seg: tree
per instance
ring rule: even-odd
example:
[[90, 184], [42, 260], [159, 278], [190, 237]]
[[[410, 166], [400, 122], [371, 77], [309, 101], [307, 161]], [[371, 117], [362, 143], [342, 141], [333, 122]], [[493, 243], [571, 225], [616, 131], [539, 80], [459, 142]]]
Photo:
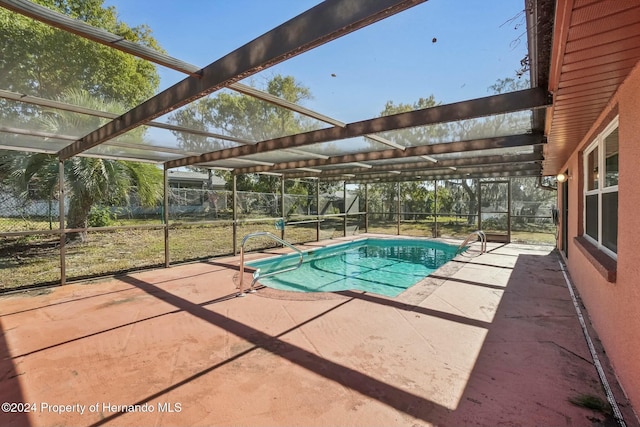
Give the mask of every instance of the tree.
[[[159, 84], [159, 76], [154, 64], [144, 60], [0, 8], [0, 77], [5, 89], [119, 114], [153, 95]], [[132, 185], [137, 185], [137, 194], [142, 202], [151, 203], [156, 200], [162, 180], [160, 170], [153, 165], [85, 158], [73, 158], [65, 163], [65, 176], [71, 192], [68, 226], [72, 228], [84, 228], [87, 224], [87, 215], [94, 204], [126, 197]], [[0, 99], [0, 118], [18, 126], [80, 137], [104, 124], [104, 120], [90, 116], [48, 109]], [[113, 7], [103, 7], [104, 0], [36, 0], [40, 4], [132, 41], [162, 51], [147, 26], [130, 27], [117, 19], [117, 10]], [[0, 155], [0, 179], [15, 187], [24, 189], [28, 182], [38, 180], [49, 195], [58, 184], [58, 162], [53, 156], [2, 151]], [[144, 130], [135, 130], [121, 137], [130, 142], [141, 142]], [[17, 136], [2, 134], [0, 138], [6, 141]], [[71, 235], [72, 238], [85, 239], [85, 233]]]
[[[395, 142], [405, 146], [411, 146], [424, 145], [443, 142], [448, 130], [446, 125], [438, 124], [429, 126], [421, 126], [389, 132], [385, 136]], [[428, 97], [424, 98], [420, 98], [412, 104], [394, 104], [393, 101], [388, 101], [380, 115], [381, 117], [405, 112], [434, 107], [440, 104], [436, 100], [432, 94]]]
[[[159, 83], [159, 77], [154, 64], [112, 48], [96, 43], [4, 9], [0, 8], [0, 77], [3, 83], [3, 89], [52, 99], [70, 88], [84, 90], [93, 96], [119, 102], [124, 108], [130, 108], [148, 98], [154, 93]], [[147, 26], [130, 27], [117, 19], [117, 10], [113, 7], [103, 7], [103, 0], [36, 0], [39, 4], [113, 33], [128, 40], [162, 51]]]
[[[76, 156], [66, 161], [64, 165], [64, 174], [70, 197], [67, 228], [86, 228], [88, 224], [88, 217], [92, 207], [99, 203], [114, 203], [129, 198], [134, 188], [140, 203], [144, 205], [153, 205], [162, 198], [162, 172], [156, 165]], [[25, 197], [29, 183], [37, 181], [45, 194], [54, 194], [54, 190], [59, 188], [59, 163], [57, 157], [39, 153], [27, 155], [6, 155], [0, 157], [0, 171], [12, 171], [11, 176], [13, 183], [21, 188]], [[72, 134], [76, 129], [88, 126], [96, 127], [100, 122], [100, 118], [61, 111], [52, 111], [47, 114], [42, 114], [38, 119], [42, 128], [49, 132], [63, 134]], [[122, 107], [113, 103], [107, 103], [98, 99], [83, 91], [70, 91], [68, 95], [60, 100], [78, 105], [84, 105], [97, 110], [112, 111]], [[128, 133], [120, 137], [121, 142], [141, 142], [144, 130], [140, 129]], [[69, 240], [86, 241], [86, 232], [68, 233]]]
[[[379, 215], [382, 220], [386, 214], [388, 221], [393, 220], [394, 216], [397, 212], [397, 183], [390, 182], [386, 183], [377, 183], [369, 184], [367, 193], [368, 199], [368, 206], [369, 212], [372, 216]], [[360, 185], [357, 190], [357, 194], [361, 200], [365, 199], [364, 185]]]
[[[418, 213], [432, 211], [432, 205], [433, 198], [430, 196], [433, 191], [429, 191], [426, 187], [424, 181], [412, 181], [401, 183], [401, 197], [404, 203], [405, 208], [411, 215], [413, 220], [423, 219]], [[406, 214], [404, 218], [406, 219]]]
[[[513, 213], [517, 216], [536, 216], [540, 207], [545, 204], [553, 205], [557, 201], [556, 196], [556, 192], [543, 187], [539, 185], [537, 178], [529, 177], [515, 177], [511, 179], [511, 187], [512, 207]], [[533, 218], [518, 218], [523, 222], [532, 222]]]
[[[441, 142], [447, 131], [446, 126], [437, 125], [433, 126], [422, 126], [385, 133], [384, 136], [395, 142], [405, 146], [415, 146]], [[402, 194], [409, 195], [408, 199], [403, 201], [406, 207], [412, 212], [416, 212], [432, 209], [428, 204], [428, 191], [423, 182], [402, 182], [400, 190]], [[384, 116], [433, 107], [439, 104], [432, 95], [425, 98], [419, 98], [414, 104], [396, 104], [392, 101], [388, 101], [380, 115]], [[397, 205], [390, 202], [397, 199], [397, 188], [395, 183], [372, 185], [373, 195], [377, 193], [381, 200], [390, 201], [387, 205], [387, 217], [390, 221], [397, 212]], [[373, 207], [381, 212], [384, 208], [383, 204]], [[372, 193], [368, 196], [371, 200]], [[424, 159], [427, 165], [428, 160]]]
[[[450, 141], [454, 141], [469, 140], [524, 133], [531, 129], [531, 120], [529, 111], [519, 111], [509, 113], [458, 121], [450, 123], [447, 127], [447, 133]], [[511, 92], [524, 89], [529, 87], [529, 83], [527, 79], [522, 79], [504, 78], [506, 79], [498, 79], [495, 84], [491, 85], [488, 89], [492, 94], [499, 94]]]
[[445, 187], [447, 186], [438, 185], [437, 190], [437, 204], [436, 213], [441, 214], [448, 214], [452, 213], [454, 203], [454, 199], [449, 188]]
[[476, 215], [478, 211], [477, 196], [477, 189], [478, 179], [462, 179], [460, 180], [449, 180], [445, 181], [452, 194], [453, 202], [451, 209], [460, 215], [467, 215], [467, 223], [470, 225], [476, 223]]
[[[453, 122], [448, 125], [448, 133], [451, 141], [469, 140], [524, 133], [530, 129], [531, 124], [530, 117], [530, 113], [526, 111], [512, 113], [495, 115], [493, 116]], [[520, 90], [529, 87], [529, 81], [525, 79], [521, 79], [506, 78], [504, 79], [498, 79], [495, 84], [491, 85], [488, 89], [492, 94], [500, 94]], [[474, 208], [470, 212], [477, 212], [477, 190], [469, 184], [474, 181], [466, 180], [462, 180], [462, 186], [469, 199], [470, 206]], [[492, 195], [490, 193], [483, 195], [483, 203], [485, 203], [491, 200]], [[472, 224], [476, 219], [472, 216], [468, 216], [468, 223]]]
[[[290, 110], [270, 104], [253, 97], [230, 91], [222, 91], [210, 97], [202, 98], [175, 112], [168, 118], [171, 123], [200, 130], [219, 133], [230, 136], [256, 142], [312, 130], [320, 127], [316, 121], [298, 115]], [[260, 89], [290, 102], [300, 104], [312, 97], [310, 91], [291, 76], [275, 75]], [[235, 146], [233, 142], [213, 139], [203, 136], [174, 132], [180, 146], [186, 150], [200, 152], [212, 151]], [[280, 187], [279, 177], [264, 175], [246, 176], [237, 176], [237, 189], [242, 191], [278, 192]], [[215, 172], [225, 180], [229, 189], [231, 184], [231, 173]]]

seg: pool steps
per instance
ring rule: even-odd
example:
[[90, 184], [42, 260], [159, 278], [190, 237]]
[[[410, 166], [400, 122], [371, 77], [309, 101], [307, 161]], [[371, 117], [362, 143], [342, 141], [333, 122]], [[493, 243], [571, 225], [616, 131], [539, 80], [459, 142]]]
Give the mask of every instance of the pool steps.
[[457, 255], [463, 252], [467, 246], [473, 243], [471, 239], [476, 239], [476, 241], [479, 236], [481, 243], [481, 254], [486, 252], [487, 242], [485, 233], [481, 230], [477, 230], [469, 234], [463, 242], [461, 243], [456, 252]]

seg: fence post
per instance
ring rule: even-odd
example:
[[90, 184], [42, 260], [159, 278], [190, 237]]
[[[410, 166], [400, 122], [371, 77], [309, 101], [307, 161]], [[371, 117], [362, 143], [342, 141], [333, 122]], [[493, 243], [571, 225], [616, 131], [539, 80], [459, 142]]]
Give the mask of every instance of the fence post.
[[480, 178], [474, 179], [477, 183], [477, 189], [478, 193], [477, 200], [478, 198], [477, 209], [477, 228], [478, 230], [482, 230], [482, 218], [481, 220], [482, 211], [481, 207], [482, 201], [482, 197], [481, 182]]
[[163, 206], [164, 237], [164, 247], [165, 267], [169, 268], [170, 264], [169, 234], [169, 195], [168, 174], [168, 170], [165, 165], [164, 172], [164, 178], [163, 185], [164, 189]]
[[400, 181], [398, 181], [396, 186], [397, 198], [397, 235], [400, 235], [400, 218], [401, 214], [400, 185]]
[[365, 217], [365, 233], [368, 233], [369, 216], [368, 207], [368, 183], [364, 183], [364, 195], [365, 199], [364, 203]]
[[237, 253], [237, 188], [236, 190], [237, 184], [237, 177], [234, 173], [232, 183], [232, 215], [233, 223], [232, 227], [233, 247], [233, 255], [235, 256]]
[[508, 183], [507, 188], [507, 243], [511, 243], [511, 187], [512, 183], [511, 181], [511, 177], [508, 177], [507, 180]]
[[65, 285], [66, 281], [66, 256], [65, 258], [66, 250], [65, 245], [66, 241], [65, 224], [65, 202], [64, 204], [65, 193], [64, 160], [59, 160], [59, 217], [60, 239], [60, 280], [61, 285]]
[[343, 184], [343, 202], [344, 200], [343, 207], [344, 214], [343, 219], [343, 237], [347, 237], [347, 181], [345, 180]]
[[[285, 179], [284, 175], [281, 175], [281, 213], [283, 220], [283, 225], [285, 220]], [[283, 226], [281, 232], [281, 239], [284, 240], [285, 238], [285, 229], [284, 225]]]
[[319, 176], [316, 182], [316, 207], [317, 213], [316, 232], [316, 241], [320, 241], [320, 180]]
[[438, 236], [438, 225], [437, 218], [438, 218], [437, 189], [438, 189], [437, 180], [434, 180], [434, 221], [433, 236], [431, 237], [437, 238]]

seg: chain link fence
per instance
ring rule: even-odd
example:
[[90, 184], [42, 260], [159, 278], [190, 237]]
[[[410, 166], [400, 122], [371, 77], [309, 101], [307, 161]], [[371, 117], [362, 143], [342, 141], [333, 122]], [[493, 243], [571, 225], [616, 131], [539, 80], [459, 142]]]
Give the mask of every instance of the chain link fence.
[[59, 228], [59, 203], [57, 198], [57, 194], [48, 194], [44, 198], [42, 194], [44, 189], [40, 188], [36, 185], [30, 185], [28, 191], [19, 191], [9, 186], [0, 184], [0, 233], [25, 231], [48, 230]]

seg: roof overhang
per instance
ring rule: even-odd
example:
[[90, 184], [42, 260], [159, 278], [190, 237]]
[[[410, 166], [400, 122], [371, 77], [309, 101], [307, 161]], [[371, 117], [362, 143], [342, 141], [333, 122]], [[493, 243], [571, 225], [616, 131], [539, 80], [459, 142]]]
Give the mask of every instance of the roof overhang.
[[636, 0], [623, 0], [612, 2], [597, 2], [581, 0], [559, 1], [555, 17], [551, 63], [548, 86], [554, 97], [552, 108], [548, 109], [545, 133], [549, 141], [544, 150], [543, 175], [555, 175], [559, 173], [577, 147], [586, 135], [619, 87], [640, 59], [640, 3]]

